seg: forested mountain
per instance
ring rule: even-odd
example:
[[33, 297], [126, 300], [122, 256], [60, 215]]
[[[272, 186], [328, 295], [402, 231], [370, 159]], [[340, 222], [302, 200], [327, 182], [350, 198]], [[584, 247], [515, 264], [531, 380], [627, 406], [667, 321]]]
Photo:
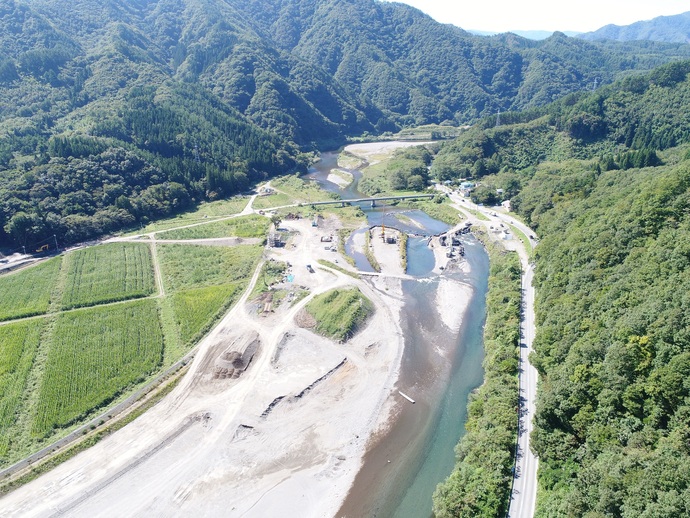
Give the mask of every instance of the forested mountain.
[[539, 43], [512, 35], [482, 38], [436, 22], [409, 6], [372, 0], [77, 0], [67, 3], [57, 0], [0, 0], [0, 175], [0, 244], [28, 245], [54, 235], [68, 243], [179, 210], [190, 203], [236, 193], [259, 179], [305, 166], [309, 158], [302, 152], [341, 145], [348, 137], [379, 133], [419, 123], [466, 124], [495, 111], [535, 107], [594, 84], [608, 83], [618, 76], [690, 55], [689, 45], [651, 43], [588, 43], [558, 33]]
[[[520, 114], [502, 114], [498, 128], [495, 117], [474, 127], [438, 153], [432, 172], [450, 177], [452, 168], [478, 178], [482, 184], [474, 194], [476, 201], [497, 202], [496, 188], [504, 188], [515, 209], [538, 232], [541, 241], [535, 252], [536, 315], [538, 328], [531, 360], [541, 373], [532, 446], [539, 457], [539, 517], [677, 517], [690, 515], [690, 180], [690, 123], [685, 115], [690, 111], [690, 61], [663, 66], [646, 75], [626, 79], [592, 92], [572, 95], [547, 107]], [[482, 492], [465, 492], [457, 483], [509, 490], [510, 477], [495, 469], [478, 473], [468, 468], [457, 472], [474, 474], [472, 478], [457, 477], [447, 482], [439, 508], [450, 502], [457, 509], [500, 509]], [[499, 408], [493, 417], [499, 424], [508, 417]]]
[[651, 20], [637, 22], [627, 26], [607, 25], [593, 32], [578, 34], [578, 38], [594, 41], [604, 39], [622, 41], [647, 40], [665, 42], [690, 43], [690, 11], [678, 15], [657, 17]]

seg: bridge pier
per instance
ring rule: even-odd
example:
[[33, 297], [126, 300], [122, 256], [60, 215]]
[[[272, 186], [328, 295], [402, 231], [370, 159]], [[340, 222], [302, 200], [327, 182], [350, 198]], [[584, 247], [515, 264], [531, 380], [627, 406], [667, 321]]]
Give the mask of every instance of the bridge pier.
[[371, 206], [372, 208], [376, 207], [376, 201], [374, 200], [371, 201]]

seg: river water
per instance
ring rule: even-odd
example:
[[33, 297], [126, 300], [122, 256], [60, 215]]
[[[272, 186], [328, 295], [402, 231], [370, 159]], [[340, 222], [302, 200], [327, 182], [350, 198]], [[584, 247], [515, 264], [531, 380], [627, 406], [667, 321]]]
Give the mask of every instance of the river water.
[[[390, 207], [371, 207], [362, 205], [370, 225], [385, 224], [416, 235], [408, 240], [408, 273], [417, 279], [403, 281], [404, 305], [402, 312], [402, 328], [405, 344], [399, 379], [395, 388], [415, 398], [415, 405], [402, 402], [387, 432], [376, 439], [365, 456], [364, 463], [338, 516], [365, 517], [425, 518], [431, 516], [432, 495], [437, 485], [449, 475], [455, 463], [454, 447], [463, 434], [468, 396], [482, 381], [483, 345], [482, 341], [488, 273], [488, 257], [483, 247], [470, 236], [463, 240], [469, 271], [442, 274], [471, 287], [472, 296], [458, 332], [452, 332], [444, 325], [436, 308], [436, 293], [441, 277], [433, 273], [434, 257], [425, 237], [446, 231], [449, 227], [420, 211]], [[343, 189], [327, 180], [330, 169], [337, 167], [337, 152], [326, 152], [306, 177], [316, 181], [326, 190], [337, 193], [344, 199], [365, 197], [355, 189], [361, 175], [360, 171], [350, 171], [357, 181]], [[360, 270], [371, 270], [363, 254], [354, 257]], [[404, 218], [395, 217], [403, 211]]]

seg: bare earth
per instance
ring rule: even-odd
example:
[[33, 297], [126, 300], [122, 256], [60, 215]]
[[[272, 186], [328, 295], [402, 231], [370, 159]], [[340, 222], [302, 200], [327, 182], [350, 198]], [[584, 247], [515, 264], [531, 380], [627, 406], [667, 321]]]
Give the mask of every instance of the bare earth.
[[[384, 244], [380, 237], [371, 242], [384, 274], [359, 280], [320, 266], [316, 259], [338, 260], [339, 266], [350, 267], [338, 253], [325, 249], [320, 237], [334, 233], [337, 222], [330, 220], [313, 229], [309, 220], [285, 221], [281, 225], [296, 233], [286, 247], [269, 251], [271, 258], [291, 262], [295, 285], [309, 288], [310, 295], [293, 306], [284, 304], [262, 315], [244, 297], [203, 342], [188, 373], [177, 387], [150, 411], [88, 450], [0, 500], [0, 516], [162, 516], [333, 517], [350, 488], [371, 438], [385, 429], [400, 400], [395, 390], [404, 344], [400, 324], [402, 270], [397, 245]], [[357, 285], [377, 307], [367, 326], [346, 343], [337, 344], [298, 326], [294, 319], [313, 295], [344, 285]], [[449, 309], [442, 317], [449, 329], [457, 330], [470, 293], [459, 284], [442, 281], [438, 297]], [[309, 274], [307, 263], [316, 270]]]

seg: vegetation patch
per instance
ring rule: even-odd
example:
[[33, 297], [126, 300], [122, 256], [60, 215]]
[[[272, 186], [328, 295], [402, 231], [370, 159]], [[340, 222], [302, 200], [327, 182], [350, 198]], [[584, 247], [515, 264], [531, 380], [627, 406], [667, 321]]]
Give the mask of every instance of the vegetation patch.
[[8, 453], [10, 446], [10, 435], [8, 431], [17, 422], [17, 413], [21, 410], [21, 406], [25, 393], [28, 376], [33, 364], [43, 328], [45, 323], [45, 318], [9, 324], [0, 326], [0, 458], [4, 458]]
[[371, 243], [371, 231], [367, 230], [365, 233], [365, 239], [364, 254], [371, 267], [377, 272], [381, 272], [381, 267], [376, 258], [373, 251], [373, 247]]
[[17, 272], [0, 276], [0, 316], [0, 320], [7, 320], [47, 313], [51, 300], [51, 293], [55, 286], [61, 264], [62, 258], [54, 258], [28, 268], [23, 269]]
[[115, 243], [106, 245], [94, 246], [73, 252], [67, 256], [67, 282], [63, 295], [62, 306], [67, 309], [148, 296], [154, 292], [155, 284], [150, 248], [148, 244], [128, 243]]
[[397, 194], [404, 192], [414, 193], [426, 189], [430, 179], [428, 166], [432, 163], [432, 154], [424, 146], [414, 146], [395, 150], [392, 155], [378, 163], [367, 167], [363, 172], [363, 176], [358, 185], [360, 191], [370, 196]]
[[366, 161], [348, 151], [342, 151], [339, 155], [337, 161], [337, 166], [346, 169], [356, 170], [359, 169], [366, 164]]
[[212, 247], [196, 245], [168, 244], [158, 245], [158, 253], [167, 291], [176, 292], [205, 286], [222, 285], [241, 280], [248, 281], [257, 265], [263, 251], [263, 247], [259, 245], [247, 245], [228, 247]]
[[36, 414], [31, 433], [39, 437], [47, 435], [55, 428], [66, 426], [84, 417], [94, 409], [109, 403], [130, 386], [141, 382], [161, 365], [163, 350], [163, 335], [155, 301], [150, 299], [107, 307], [93, 308], [60, 314], [56, 320], [39, 393]]
[[276, 191], [269, 195], [257, 196], [255, 199], [252, 206], [255, 210], [262, 210], [296, 204], [296, 200], [287, 193]]
[[311, 316], [316, 320], [316, 331], [326, 337], [339, 341], [344, 341], [348, 339], [362, 326], [373, 311], [373, 303], [356, 288], [348, 289], [335, 289], [317, 296], [307, 304], [306, 309]]
[[272, 181], [272, 186], [288, 196], [296, 203], [306, 204], [310, 202], [332, 200], [332, 195], [319, 188], [316, 182], [306, 181], [299, 177], [299, 175], [291, 175], [278, 178]]
[[241, 293], [242, 283], [236, 282], [229, 284], [197, 288], [178, 292], [172, 295], [172, 304], [182, 343], [187, 344], [192, 343], [210, 329], [211, 325], [235, 302]]
[[266, 236], [271, 221], [261, 215], [250, 215], [197, 225], [191, 227], [172, 230], [161, 232], [156, 236], [160, 239], [171, 240], [210, 239], [228, 237], [255, 238], [262, 238]]
[[281, 281], [288, 267], [286, 262], [278, 261], [272, 259], [265, 262], [260, 273], [256, 284], [250, 298], [252, 299], [269, 290], [272, 285]]
[[425, 201], [421, 200], [417, 201], [402, 201], [397, 205], [400, 207], [407, 207], [425, 212], [426, 214], [435, 219], [443, 222], [449, 225], [454, 226], [463, 221], [464, 217], [456, 208], [452, 206], [450, 199], [444, 196], [438, 196], [429, 201]]
[[401, 258], [401, 265], [403, 272], [407, 272], [408, 259], [407, 252], [408, 242], [409, 238], [408, 234], [404, 232], [400, 232], [400, 240], [399, 247]]
[[359, 274], [346, 269], [330, 261], [319, 259], [317, 262], [322, 265], [332, 269], [340, 272], [356, 279], [360, 278]]
[[483, 364], [485, 375], [484, 382], [478, 391], [472, 394], [468, 406], [468, 417], [465, 427], [467, 432], [456, 447], [456, 466], [448, 479], [437, 487], [433, 499], [433, 514], [439, 518], [464, 518], [504, 516], [509, 505], [515, 447], [517, 438], [519, 398], [518, 375], [521, 291], [521, 270], [518, 256], [485, 239], [491, 262], [487, 300], [487, 317], [484, 332], [485, 357]]

